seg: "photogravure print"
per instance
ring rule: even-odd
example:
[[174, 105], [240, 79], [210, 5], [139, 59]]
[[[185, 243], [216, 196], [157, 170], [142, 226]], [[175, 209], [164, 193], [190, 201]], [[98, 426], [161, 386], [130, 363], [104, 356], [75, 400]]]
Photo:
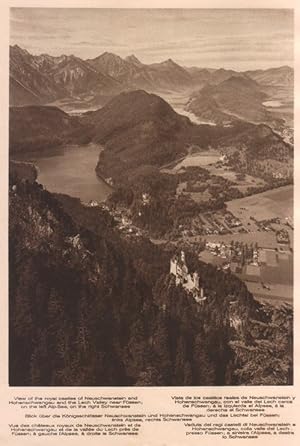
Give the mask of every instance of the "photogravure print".
[[293, 159], [294, 39], [292, 9], [70, 9], [40, 8], [10, 8], [9, 109], [9, 386], [236, 386], [293, 385]]

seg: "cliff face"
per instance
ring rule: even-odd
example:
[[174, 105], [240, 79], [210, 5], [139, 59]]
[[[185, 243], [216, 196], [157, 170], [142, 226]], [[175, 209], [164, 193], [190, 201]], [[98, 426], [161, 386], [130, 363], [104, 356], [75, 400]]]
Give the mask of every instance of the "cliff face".
[[[290, 323], [286, 318], [279, 331], [271, 325], [280, 323], [273, 318], [274, 313], [267, 314], [253, 299], [245, 287], [236, 277], [217, 271], [213, 266], [200, 263], [189, 255], [189, 270], [198, 272], [208, 298], [205, 305], [198, 305], [182, 287], [175, 285], [174, 277], [168, 273], [171, 253], [163, 251], [146, 240], [123, 241], [115, 229], [113, 219], [101, 209], [83, 207], [79, 202], [55, 197], [35, 182], [20, 181], [12, 170], [10, 189], [10, 294], [9, 298], [10, 338], [10, 385], [209, 385], [252, 384], [251, 377], [245, 368], [247, 364], [244, 353], [240, 354], [239, 345], [252, 349], [262, 338], [271, 345], [274, 331], [288, 342], [290, 338]], [[276, 380], [285, 385], [289, 378], [289, 350], [283, 354], [283, 348], [272, 356], [279, 368], [284, 363]], [[274, 379], [266, 368], [262, 373], [261, 381]], [[252, 354], [250, 365], [260, 356]], [[236, 310], [232, 309], [231, 301], [236, 302]]]

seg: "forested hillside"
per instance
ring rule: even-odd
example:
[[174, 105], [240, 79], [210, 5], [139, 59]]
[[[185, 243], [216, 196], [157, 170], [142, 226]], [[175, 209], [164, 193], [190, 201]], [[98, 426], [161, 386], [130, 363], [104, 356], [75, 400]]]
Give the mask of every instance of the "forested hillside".
[[[217, 271], [215, 267], [201, 263], [195, 256], [187, 252], [189, 270], [198, 272], [208, 300], [201, 306], [180, 286], [176, 287], [173, 276], [169, 274], [169, 260], [173, 252], [163, 250], [140, 238], [132, 242], [121, 238], [110, 215], [98, 208], [85, 208], [77, 200], [52, 195], [35, 182], [19, 181], [12, 168], [10, 182], [10, 298], [9, 304], [10, 328], [10, 385], [217, 385], [273, 383], [275, 376], [279, 384], [291, 384], [291, 309], [284, 309], [290, 317], [280, 318], [281, 310], [267, 309], [256, 302], [241, 281], [229, 273]], [[256, 374], [254, 383], [251, 373], [255, 373], [259, 363], [260, 374]]]
[[56, 107], [32, 105], [24, 107], [10, 107], [9, 114], [9, 137], [10, 153], [22, 153], [45, 150], [65, 144], [70, 143], [84, 144], [90, 141], [89, 132], [87, 126], [82, 125], [78, 118], [69, 115]]

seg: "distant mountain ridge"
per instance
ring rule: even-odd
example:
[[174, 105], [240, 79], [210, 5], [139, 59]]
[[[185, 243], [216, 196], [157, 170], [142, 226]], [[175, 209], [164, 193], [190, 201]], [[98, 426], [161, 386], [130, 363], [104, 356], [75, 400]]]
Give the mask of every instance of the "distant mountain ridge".
[[158, 63], [144, 64], [133, 54], [124, 58], [109, 52], [105, 52], [96, 58], [84, 60], [73, 55], [50, 56], [46, 54], [36, 55], [31, 54], [17, 45], [10, 46], [10, 105], [18, 105], [44, 104], [68, 97], [102, 96], [111, 97], [123, 91], [142, 89], [150, 92], [187, 90], [192, 92], [202, 87], [206, 84], [217, 85], [235, 75], [253, 79], [259, 84], [272, 86], [283, 85], [291, 87], [293, 83], [293, 69], [289, 67], [282, 67], [265, 70], [258, 70], [241, 73], [233, 70], [200, 68], [196, 67], [182, 67], [171, 59]]
[[192, 97], [187, 107], [187, 109], [203, 120], [210, 120], [218, 124], [227, 124], [237, 119], [240, 119], [255, 123], [259, 123], [263, 122], [273, 124], [276, 122], [280, 123], [281, 120], [275, 116], [263, 106], [263, 102], [267, 100], [267, 95], [263, 90], [259, 83], [245, 74], [240, 75], [236, 74], [221, 82], [215, 85], [206, 84], [201, 90]]
[[117, 80], [94, 69], [88, 64], [81, 59], [72, 55], [70, 56], [63, 55], [58, 57], [51, 56], [44, 54], [37, 56], [32, 56], [30, 53], [16, 45], [10, 48], [10, 105], [22, 105], [41, 104], [48, 103], [57, 99], [85, 93], [117, 94], [123, 89]]
[[162, 62], [148, 65], [141, 63], [133, 54], [124, 59], [112, 53], [106, 52], [94, 59], [90, 59], [85, 61], [90, 65], [97, 70], [115, 78], [133, 88], [142, 88], [150, 90], [165, 89], [174, 89], [191, 87], [193, 84], [193, 80], [190, 74], [182, 67], [170, 59]]
[[287, 66], [283, 66], [276, 68], [272, 68], [264, 70], [260, 70], [248, 71], [244, 73], [260, 84], [270, 85], [279, 86], [277, 85], [284, 86], [293, 86], [294, 78], [294, 71], [291, 67]]

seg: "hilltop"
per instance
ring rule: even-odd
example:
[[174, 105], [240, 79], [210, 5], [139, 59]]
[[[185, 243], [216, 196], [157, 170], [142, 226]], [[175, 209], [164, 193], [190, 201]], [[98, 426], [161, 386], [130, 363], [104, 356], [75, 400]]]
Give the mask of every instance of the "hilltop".
[[249, 77], [244, 76], [234, 75], [216, 85], [205, 85], [190, 101], [187, 108], [194, 113], [201, 119], [209, 119], [220, 124], [228, 123], [234, 120], [239, 119], [256, 123], [272, 123], [276, 121], [280, 122], [280, 119], [276, 119], [262, 104], [267, 98], [266, 94], [258, 83]]
[[100, 110], [88, 113], [82, 120], [93, 128], [93, 140], [105, 144], [105, 149], [102, 153], [97, 169], [98, 174], [108, 174], [120, 181], [123, 175], [128, 176], [133, 170], [144, 165], [153, 165], [158, 166], [173, 160], [185, 151], [184, 136], [192, 125], [187, 118], [179, 115], [160, 97], [140, 90], [132, 92], [123, 93], [113, 99]]

